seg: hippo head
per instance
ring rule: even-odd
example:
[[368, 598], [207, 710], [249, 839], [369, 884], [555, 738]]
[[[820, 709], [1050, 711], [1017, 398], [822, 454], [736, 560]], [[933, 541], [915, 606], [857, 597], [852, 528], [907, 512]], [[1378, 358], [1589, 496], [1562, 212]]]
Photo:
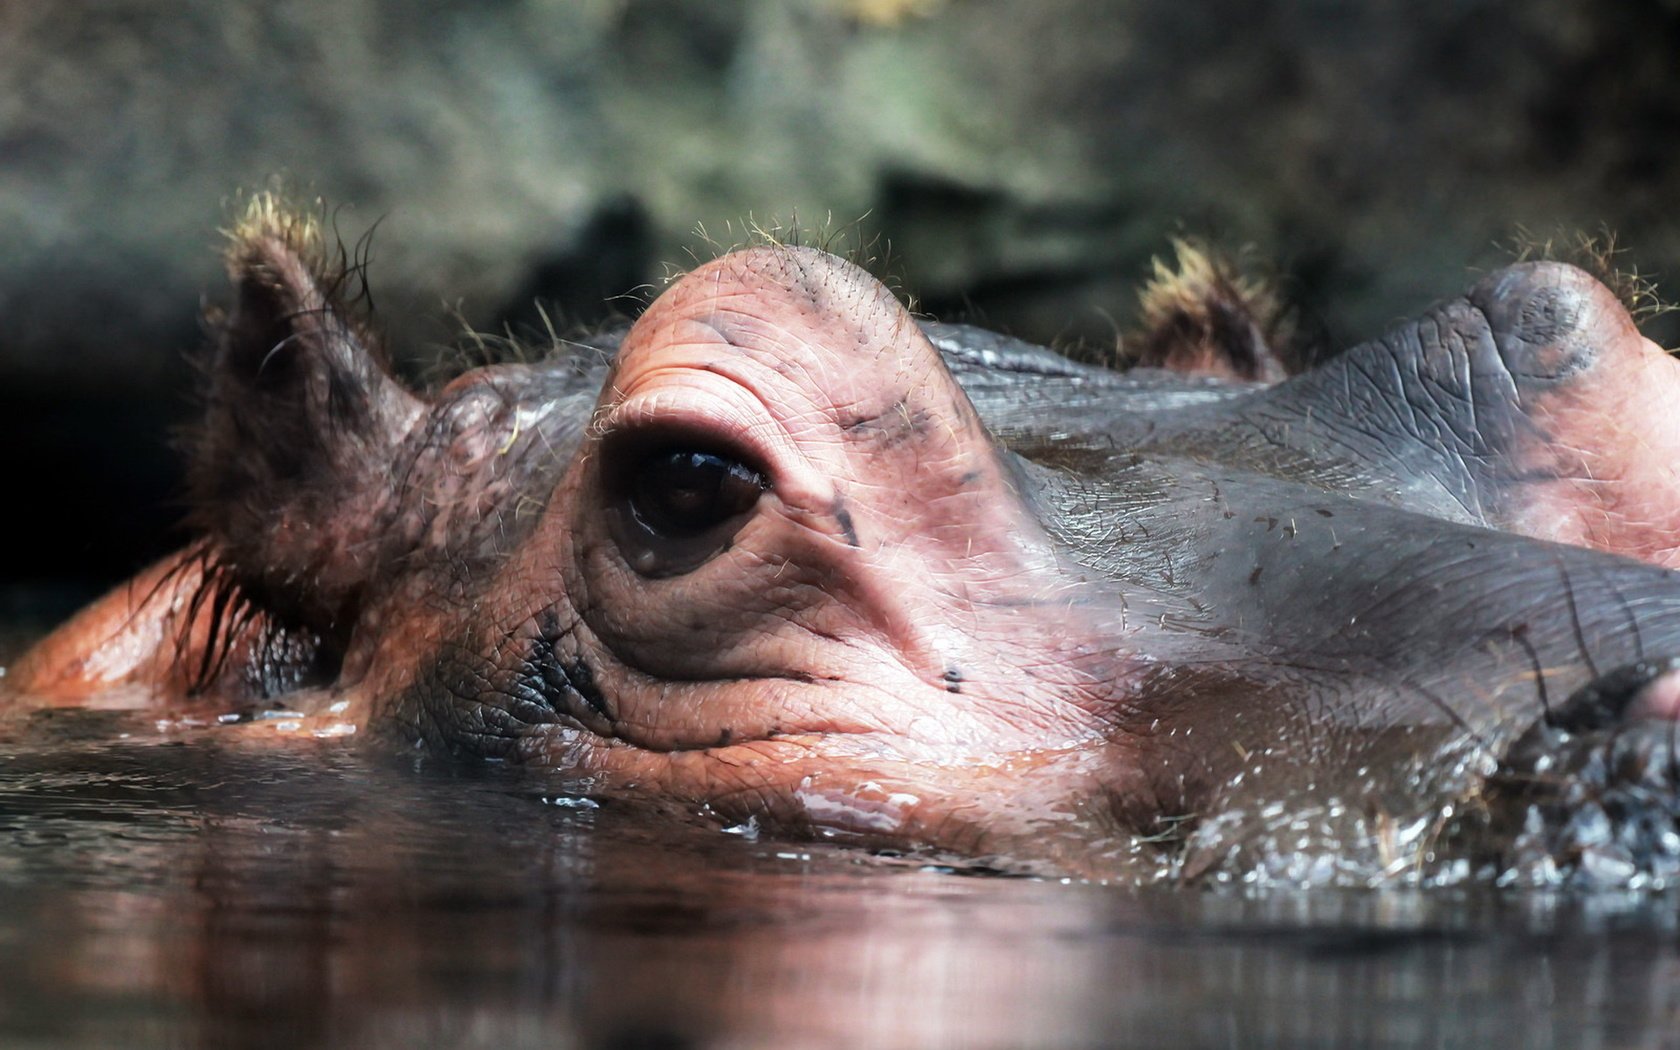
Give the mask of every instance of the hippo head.
[[203, 422], [190, 448], [196, 543], [80, 614], [14, 668], [14, 691], [51, 704], [107, 699], [242, 718], [283, 708], [285, 728], [525, 765], [589, 795], [661, 802], [792, 833], [1039, 861], [1064, 870], [1110, 873], [1167, 829], [1252, 815], [1266, 801], [1323, 791], [1367, 799], [1371, 827], [1416, 799], [1466, 795], [1500, 772], [1509, 744], [1576, 716], [1611, 724], [1672, 715], [1680, 637], [1680, 586], [1666, 568], [1679, 504], [1673, 478], [1593, 427], [1613, 402], [1634, 413], [1674, 364], [1642, 341], [1610, 294], [1582, 273], [1551, 264], [1509, 270], [1382, 340], [1276, 385], [1183, 374], [1220, 371], [1217, 345], [1176, 372], [1093, 369], [989, 333], [920, 323], [863, 269], [814, 249], [772, 245], [727, 254], [675, 280], [633, 325], [526, 362], [475, 368], [425, 397], [396, 381], [343, 295], [346, 269], [330, 264], [313, 223], [261, 207], [236, 231], [229, 257], [237, 297], [217, 326]]
[[[528, 455], [549, 459], [518, 541], [496, 536], [498, 567], [473, 616], [448, 611], [434, 636], [452, 640], [415, 681], [379, 689], [419, 736], [648, 787], [738, 816], [852, 832], [948, 838], [967, 805], [1016, 806], [1026, 792], [1013, 767], [1087, 769], [1096, 743], [1113, 733], [1113, 688], [1125, 671], [1119, 606], [1084, 593], [1032, 512], [1009, 465], [911, 317], [874, 279], [848, 263], [806, 248], [765, 247], [718, 258], [681, 279], [630, 328], [588, 402], [533, 409], [566, 413], [565, 430], [535, 422]], [[506, 384], [507, 372], [489, 371], [458, 380], [453, 394]], [[505, 425], [482, 436], [505, 444], [513, 434]]]

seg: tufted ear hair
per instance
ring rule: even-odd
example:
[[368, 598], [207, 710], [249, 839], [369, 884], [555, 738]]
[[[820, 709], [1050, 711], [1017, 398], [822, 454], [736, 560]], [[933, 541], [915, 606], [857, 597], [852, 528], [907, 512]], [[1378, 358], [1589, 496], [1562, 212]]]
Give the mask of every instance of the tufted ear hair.
[[376, 567], [381, 523], [390, 503], [392, 463], [404, 438], [426, 405], [393, 377], [377, 344], [341, 294], [357, 274], [340, 249], [329, 254], [316, 216], [289, 211], [268, 195], [256, 198], [231, 233], [226, 259], [235, 294], [227, 314], [209, 318], [212, 340], [206, 372], [204, 420], [188, 437], [191, 524], [207, 537], [220, 562], [246, 596], [281, 616], [329, 634], [344, 621]]
[[1150, 281], [1139, 291], [1139, 329], [1126, 338], [1136, 365], [1162, 368], [1184, 373], [1275, 384], [1290, 373], [1279, 351], [1289, 340], [1291, 324], [1270, 281], [1245, 275], [1232, 260], [1199, 243], [1176, 238], [1172, 241], [1177, 260], [1171, 265], [1156, 257]]

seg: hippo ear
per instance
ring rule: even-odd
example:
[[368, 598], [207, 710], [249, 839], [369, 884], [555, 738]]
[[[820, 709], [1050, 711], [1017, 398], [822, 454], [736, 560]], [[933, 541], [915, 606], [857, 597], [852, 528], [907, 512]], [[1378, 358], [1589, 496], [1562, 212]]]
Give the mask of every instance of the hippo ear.
[[1270, 282], [1243, 274], [1235, 262], [1196, 242], [1174, 238], [1176, 262], [1173, 266], [1155, 258], [1152, 277], [1139, 293], [1140, 329], [1127, 337], [1136, 364], [1189, 374], [1273, 383], [1285, 378], [1289, 372], [1276, 349], [1289, 339], [1289, 321]]
[[190, 440], [189, 490], [193, 505], [191, 523], [207, 535], [222, 562], [248, 596], [273, 611], [327, 632], [340, 623], [374, 569], [379, 510], [386, 502], [395, 450], [425, 406], [391, 376], [368, 334], [338, 296], [352, 272], [342, 257], [330, 260], [317, 221], [282, 210], [270, 198], [259, 198], [232, 234], [227, 260], [236, 293], [229, 313], [212, 321], [214, 339], [208, 364], [204, 420]]

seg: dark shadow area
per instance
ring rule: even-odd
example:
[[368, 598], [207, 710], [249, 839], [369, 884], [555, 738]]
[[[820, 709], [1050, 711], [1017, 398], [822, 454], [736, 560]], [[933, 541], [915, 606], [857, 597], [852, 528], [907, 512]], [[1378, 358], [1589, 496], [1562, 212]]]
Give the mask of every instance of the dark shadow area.
[[[178, 391], [137, 398], [118, 391], [69, 397], [13, 389], [0, 396], [0, 448], [4, 448], [14, 493], [27, 496], [15, 499], [0, 554], [0, 578], [10, 593], [40, 592], [45, 612], [65, 613], [64, 600], [86, 597], [161, 555], [181, 539], [175, 528], [182, 515], [180, 458], [169, 436], [190, 414], [189, 399]], [[12, 597], [15, 612], [26, 613], [35, 599]], [[190, 383], [185, 367], [180, 378]]]

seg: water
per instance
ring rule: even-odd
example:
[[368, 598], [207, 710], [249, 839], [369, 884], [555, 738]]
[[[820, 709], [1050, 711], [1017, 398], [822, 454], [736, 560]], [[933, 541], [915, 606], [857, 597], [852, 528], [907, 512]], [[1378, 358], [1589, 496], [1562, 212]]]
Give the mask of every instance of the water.
[[[1397, 1046], [1664, 1047], [1680, 1045], [1680, 894], [1540, 894], [1490, 890], [1146, 889], [1002, 877], [823, 845], [756, 839], [618, 806], [558, 798], [511, 770], [424, 768], [362, 753], [345, 741], [240, 744], [214, 728], [168, 730], [137, 714], [61, 710], [0, 719], [0, 1047], [110, 1046], [773, 1047]], [[0, 633], [0, 663], [37, 624], [22, 619]]]
[[1538, 896], [1495, 892], [1146, 890], [973, 874], [831, 847], [754, 840], [622, 809], [553, 800], [505, 771], [418, 770], [364, 757], [340, 742], [230, 747], [212, 729], [164, 733], [131, 716], [61, 711], [14, 724], [0, 750], [0, 1044], [8, 1046], [728, 1046], [1391, 1046], [1660, 1047], [1680, 1040], [1680, 901], [1665, 895]]

